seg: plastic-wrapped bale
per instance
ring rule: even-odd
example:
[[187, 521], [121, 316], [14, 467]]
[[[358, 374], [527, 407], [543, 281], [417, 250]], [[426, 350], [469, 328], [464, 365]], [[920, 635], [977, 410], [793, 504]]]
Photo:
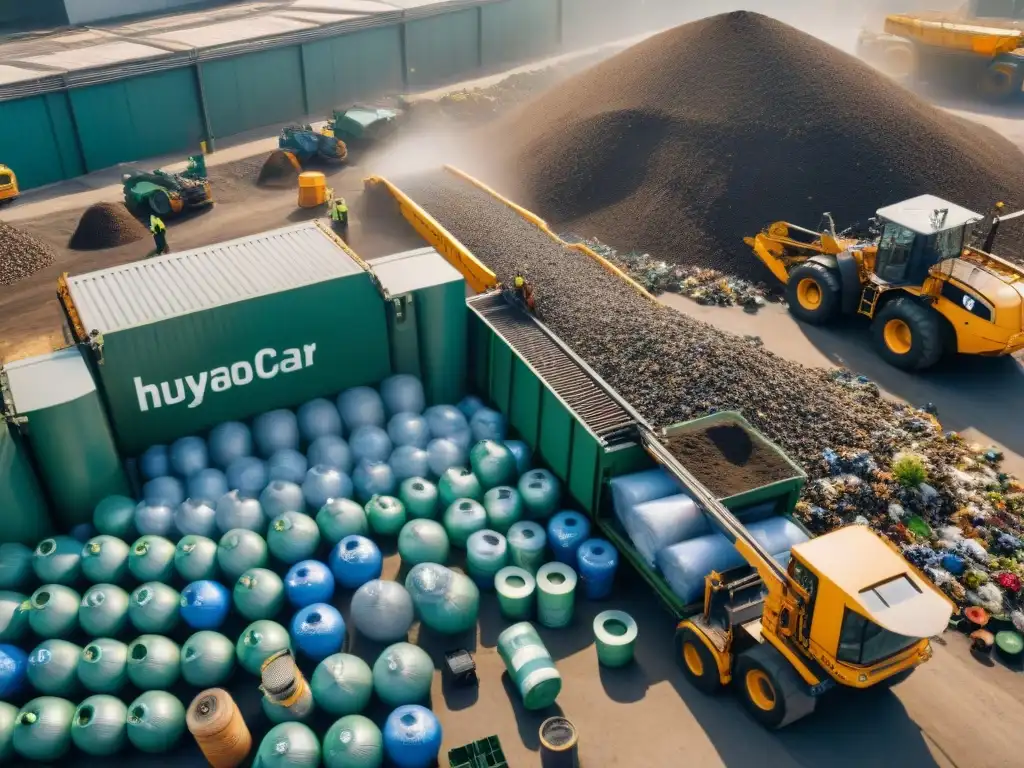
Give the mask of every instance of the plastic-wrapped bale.
[[217, 557], [217, 543], [208, 537], [193, 535], [182, 537], [175, 548], [174, 561], [174, 568], [184, 581], [192, 582], [215, 578], [218, 572]]
[[549, 520], [547, 528], [548, 541], [556, 560], [569, 565], [575, 568], [577, 563], [577, 552], [580, 546], [590, 535], [591, 526], [589, 520], [578, 512], [567, 510], [558, 513]]
[[574, 569], [566, 564], [558, 562], [552, 562], [541, 566], [536, 575], [537, 585], [537, 610], [538, 620], [543, 626], [551, 628], [561, 628], [571, 623], [573, 617], [575, 601], [575, 590], [578, 578]]
[[372, 497], [365, 507], [366, 514], [371, 530], [379, 536], [396, 536], [404, 525], [407, 519], [406, 511], [403, 504], [397, 497], [384, 495]]
[[633, 660], [635, 643], [638, 635], [638, 627], [635, 620], [628, 614], [622, 611], [610, 610], [598, 614], [593, 623], [593, 628], [599, 663], [603, 666], [614, 668], [625, 666]]
[[78, 614], [80, 628], [90, 637], [116, 637], [126, 625], [130, 597], [124, 589], [109, 583], [100, 583], [92, 586], [83, 594]]
[[603, 539], [594, 538], [584, 541], [577, 552], [578, 569], [584, 595], [589, 600], [605, 600], [611, 593], [618, 564], [618, 553], [611, 543]]
[[484, 490], [488, 490], [498, 486], [502, 486], [516, 481], [518, 476], [515, 457], [509, 449], [502, 443], [492, 440], [481, 440], [470, 450], [470, 465], [473, 473], [478, 479]]
[[389, 419], [387, 430], [390, 439], [395, 447], [408, 446], [425, 449], [430, 441], [431, 436], [428, 423], [422, 415], [411, 413], [399, 412]]
[[504, 618], [515, 621], [527, 619], [531, 616], [535, 602], [536, 580], [530, 572], [516, 566], [507, 566], [495, 573], [494, 582], [497, 594], [500, 612]]
[[230, 490], [225, 474], [221, 470], [214, 468], [205, 468], [195, 473], [188, 479], [186, 488], [189, 496], [193, 500], [205, 502], [211, 506], [215, 506], [218, 500]]
[[209, 687], [218, 686], [226, 682], [230, 677], [235, 665], [235, 644], [223, 634], [214, 631], [204, 630], [194, 634], [186, 640], [181, 650], [181, 675], [187, 684], [197, 687]]
[[95, 695], [85, 699], [74, 713], [71, 732], [72, 740], [76, 747], [86, 754], [94, 756], [111, 756], [121, 751], [127, 740], [127, 708], [121, 700], [109, 695]]
[[23, 610], [22, 606], [29, 598], [24, 594], [12, 591], [0, 591], [0, 642], [9, 643], [17, 643], [23, 636], [29, 627], [29, 619], [30, 611]]
[[174, 512], [174, 524], [179, 534], [183, 536], [192, 534], [209, 537], [215, 534], [217, 529], [216, 522], [216, 510], [212, 505], [200, 500], [194, 500], [190, 498], [182, 502]]
[[265, 462], [254, 456], [244, 456], [233, 461], [226, 470], [226, 477], [230, 488], [236, 491], [242, 498], [255, 498], [259, 496], [269, 481], [268, 472]]
[[402, 482], [399, 491], [399, 497], [406, 509], [408, 517], [416, 519], [422, 518], [427, 519], [437, 518], [438, 513], [439, 495], [436, 485], [422, 477], [413, 477]]
[[168, 475], [172, 472], [170, 462], [169, 449], [167, 445], [153, 445], [148, 448], [139, 456], [138, 465], [144, 479], [149, 480]]
[[195, 436], [187, 436], [175, 440], [171, 445], [169, 451], [169, 458], [172, 471], [179, 477], [186, 479], [209, 466], [209, 457], [206, 443], [202, 438]]
[[140, 690], [166, 690], [176, 683], [180, 675], [180, 649], [178, 645], [166, 637], [150, 634], [145, 634], [138, 637], [128, 646], [127, 673], [129, 681]]
[[619, 520], [623, 524], [623, 515], [637, 505], [658, 499], [679, 495], [683, 490], [677, 480], [663, 467], [657, 467], [652, 469], [628, 474], [613, 478], [609, 483], [614, 511]]
[[488, 590], [494, 590], [494, 578], [496, 573], [507, 565], [509, 561], [508, 545], [505, 536], [493, 530], [484, 529], [471, 534], [467, 541], [467, 567], [469, 574], [481, 589]]
[[351, 449], [346, 441], [339, 436], [327, 435], [316, 439], [310, 446], [307, 452], [307, 457], [310, 467], [318, 465], [332, 467], [346, 474], [351, 474], [354, 464]]
[[121, 539], [108, 535], [99, 535], [89, 540], [82, 549], [81, 567], [83, 576], [91, 583], [117, 583], [123, 580], [128, 571], [129, 545]]
[[426, 400], [423, 386], [419, 378], [410, 374], [396, 374], [384, 380], [380, 386], [380, 393], [386, 412], [388, 416], [403, 412], [408, 413], [419, 414], [423, 412], [426, 406]]
[[242, 528], [265, 534], [268, 521], [263, 511], [262, 506], [257, 498], [243, 496], [239, 491], [233, 490], [220, 498], [216, 505], [216, 513], [215, 518], [217, 527], [221, 532], [226, 533], [231, 530]]
[[13, 735], [15, 729], [18, 710], [15, 706], [0, 699], [0, 761], [8, 761], [14, 756]]
[[264, 661], [277, 652], [292, 649], [288, 631], [279, 623], [269, 620], [258, 620], [249, 625], [241, 634], [236, 644], [236, 654], [239, 664], [250, 674], [259, 675]]
[[524, 518], [532, 520], [545, 520], [557, 511], [561, 494], [561, 487], [557, 478], [549, 471], [545, 469], [532, 469], [520, 478], [517, 488], [524, 507]]
[[242, 528], [230, 530], [222, 536], [218, 544], [217, 563], [226, 581], [230, 582], [238, 578], [248, 569], [262, 567], [268, 562], [268, 550], [265, 540], [256, 532]]
[[272, 521], [268, 531], [267, 542], [270, 553], [283, 563], [290, 565], [312, 557], [320, 544], [320, 530], [313, 518], [300, 512], [285, 512]]
[[353, 477], [355, 496], [357, 500], [365, 504], [375, 495], [394, 495], [398, 484], [392, 469], [386, 462], [361, 461], [356, 467]]
[[78, 613], [81, 597], [78, 592], [62, 585], [52, 584], [44, 584], [32, 594], [27, 603], [16, 609], [20, 613], [27, 612], [29, 626], [35, 634], [42, 638], [63, 638], [69, 636], [78, 626]]
[[441, 505], [446, 508], [453, 504], [456, 500], [463, 499], [482, 500], [484, 490], [479, 480], [472, 471], [463, 467], [452, 467], [445, 471], [439, 480], [438, 485], [439, 496]]
[[299, 451], [292, 449], [282, 449], [271, 455], [267, 461], [268, 474], [269, 480], [280, 480], [300, 485], [304, 480], [309, 467], [309, 463], [307, 457]]
[[345, 641], [346, 625], [339, 611], [328, 603], [315, 603], [299, 610], [294, 616], [291, 626], [291, 634], [296, 650], [313, 660], [318, 662], [340, 651]]
[[318, 768], [321, 762], [321, 751], [319, 742], [314, 732], [305, 724], [297, 722], [286, 722], [274, 726], [265, 736], [259, 746], [254, 764], [262, 768]]
[[274, 480], [269, 483], [260, 495], [259, 499], [263, 512], [271, 519], [275, 518], [286, 512], [302, 512], [305, 508], [305, 500], [302, 487], [294, 483], [278, 480]]
[[[26, 653], [16, 646], [5, 644], [0, 644], [0, 701], [7, 701], [16, 698], [24, 688], [27, 677], [28, 657]], [[0, 746], [0, 758], [3, 753], [2, 746]]]
[[368, 538], [357, 535], [350, 535], [341, 540], [335, 547], [330, 556], [330, 567], [338, 584], [347, 589], [356, 589], [369, 581], [380, 577], [382, 570], [382, 555], [376, 544]]
[[[713, 570], [720, 572], [743, 565], [745, 561], [732, 544], [721, 534], [716, 533], [684, 541], [662, 549], [657, 554], [656, 563], [672, 590], [686, 604], [698, 601], [704, 593], [706, 575]], [[807, 540], [807, 536], [795, 525], [785, 518], [777, 517], [747, 525], [748, 530], [776, 560], [786, 560], [792, 546]]]
[[284, 604], [284, 586], [280, 576], [267, 568], [251, 568], [243, 573], [238, 579], [233, 588], [233, 602], [236, 609], [242, 616], [251, 621], [273, 618], [280, 612]]
[[529, 470], [532, 464], [532, 452], [529, 446], [525, 442], [518, 440], [507, 440], [503, 443], [513, 455], [516, 463], [516, 479]]
[[447, 438], [469, 431], [469, 423], [465, 416], [456, 408], [450, 405], [435, 405], [425, 410], [424, 415], [427, 421], [431, 435], [435, 438]]
[[352, 623], [360, 633], [369, 639], [378, 642], [394, 642], [401, 639], [405, 639], [414, 620], [414, 608], [411, 596], [404, 586], [397, 582], [374, 579], [360, 586], [352, 598], [350, 612]]
[[434, 665], [429, 655], [421, 648], [407, 642], [398, 642], [384, 649], [373, 666], [373, 679], [374, 689], [381, 701], [392, 707], [407, 704], [414, 704], [426, 700], [429, 694], [434, 672]]
[[455, 442], [447, 438], [434, 438], [427, 446], [429, 469], [433, 477], [441, 477], [449, 468], [464, 466], [468, 459], [468, 453]]
[[[93, 523], [99, 534], [108, 535], [123, 539], [129, 538], [134, 530], [134, 517], [136, 502], [131, 498], [120, 495], [111, 495], [102, 499], [94, 509], [93, 518]], [[1, 579], [0, 581], [0, 587], [4, 587]]]
[[218, 582], [210, 580], [200, 580], [188, 584], [181, 593], [180, 615], [188, 626], [197, 630], [210, 630], [220, 628], [226, 619], [231, 605], [231, 595], [225, 587]]
[[326, 564], [315, 560], [304, 560], [292, 566], [287, 573], [284, 579], [286, 597], [293, 607], [300, 608], [317, 603], [330, 602], [333, 597], [335, 589], [335, 578]]
[[251, 431], [245, 423], [232, 421], [222, 423], [214, 427], [210, 432], [208, 438], [208, 451], [210, 460], [213, 465], [225, 470], [240, 458], [251, 456], [253, 452], [253, 441]]
[[363, 711], [368, 704], [373, 690], [372, 671], [365, 661], [358, 657], [343, 653], [339, 653], [328, 657], [318, 664], [312, 676], [311, 687], [315, 701], [318, 707], [335, 716], [344, 716], [357, 714]]
[[350, 433], [362, 426], [370, 425], [384, 428], [386, 421], [383, 401], [377, 391], [370, 387], [353, 387], [338, 395], [337, 404], [343, 423]]
[[353, 714], [341, 718], [332, 725], [325, 734], [323, 742], [323, 760], [325, 768], [379, 768], [383, 763], [383, 735], [377, 725], [364, 716]]
[[[34, 575], [32, 567], [33, 551], [23, 544], [11, 542], [0, 544], [0, 590], [15, 590], [25, 588], [31, 581]], [[134, 509], [134, 502], [131, 507]]]
[[117, 693], [127, 681], [127, 645], [117, 640], [106, 638], [99, 638], [93, 640], [82, 649], [76, 670], [77, 677], [83, 686], [92, 693]]
[[535, 575], [544, 562], [547, 543], [547, 536], [544, 528], [534, 521], [519, 521], [510, 527], [507, 536], [511, 564], [519, 567]]
[[46, 763], [51, 763], [64, 757], [71, 748], [71, 726], [76, 706], [69, 701], [60, 697], [43, 696], [30, 700], [21, 708], [16, 718], [12, 741], [14, 751], [24, 759]]
[[300, 436], [307, 445], [324, 436], [342, 436], [342, 420], [335, 403], [322, 397], [307, 402], [298, 408], [296, 413]]
[[163, 582], [169, 581], [173, 573], [176, 549], [174, 544], [168, 539], [162, 536], [152, 535], [143, 535], [131, 545], [128, 561], [128, 567], [132, 575], [140, 582], [156, 581]]
[[44, 695], [72, 694], [77, 688], [77, 668], [82, 648], [68, 641], [57, 639], [44, 640], [27, 657], [27, 666], [24, 671], [28, 681], [37, 692]]
[[[528, 622], [521, 622], [506, 628], [497, 638], [497, 649], [513, 682], [520, 694], [525, 708], [529, 710], [541, 710], [553, 705], [562, 688], [562, 679], [550, 654], [533, 625]], [[524, 664], [521, 659], [528, 659]]]
[[474, 395], [467, 395], [458, 403], [457, 408], [468, 422], [478, 410], [486, 407], [484, 402], [478, 397]]
[[261, 414], [254, 419], [252, 432], [257, 451], [261, 457], [267, 458], [279, 450], [286, 449], [299, 449], [301, 440], [299, 431], [298, 422], [294, 413], [286, 409], [278, 409]]
[[320, 529], [322, 538], [334, 546], [342, 539], [350, 535], [367, 535], [369, 531], [369, 525], [364, 508], [352, 499], [336, 498], [327, 502], [317, 514], [316, 521]]
[[388, 461], [394, 473], [396, 480], [400, 483], [410, 478], [417, 477], [423, 477], [429, 473], [429, 455], [426, 450], [410, 445], [403, 445], [394, 449]]
[[499, 412], [486, 407], [475, 411], [469, 422], [471, 432], [474, 441], [490, 440], [500, 442], [504, 441], [506, 434], [506, 418]]
[[[177, 507], [186, 497], [185, 487], [181, 480], [172, 476], [163, 476], [152, 479], [143, 485], [143, 501], [150, 506], [167, 506], [173, 508]], [[136, 514], [136, 522], [138, 525], [138, 514]]]
[[351, 450], [354, 462], [357, 464], [364, 460], [369, 461], [382, 462], [387, 461], [391, 454], [393, 448], [391, 440], [386, 431], [378, 426], [367, 425], [358, 428], [352, 433], [349, 439], [349, 446]]
[[479, 589], [469, 577], [437, 564], [425, 563], [413, 567], [407, 576], [405, 584], [412, 598], [417, 613], [423, 623], [432, 630], [444, 634], [457, 634], [475, 628], [479, 607]]
[[161, 634], [168, 633], [177, 626], [179, 618], [180, 594], [170, 586], [159, 582], [146, 582], [131, 593], [129, 604], [129, 618], [135, 629], [142, 633]]
[[487, 524], [486, 512], [480, 503], [472, 499], [457, 499], [447, 507], [443, 520], [451, 545], [460, 549], [465, 549], [470, 535], [475, 532], [485, 529]]
[[128, 739], [137, 750], [151, 754], [167, 753], [177, 746], [185, 730], [185, 708], [177, 697], [164, 691], [153, 690], [143, 693], [128, 706], [127, 729]]
[[397, 768], [430, 768], [436, 765], [443, 737], [441, 725], [436, 716], [428, 709], [418, 704], [398, 706], [388, 717], [383, 732], [385, 754]]
[[414, 519], [404, 525], [398, 537], [398, 549], [403, 563], [410, 566], [429, 562], [443, 564], [447, 562], [450, 550], [450, 545], [447, 533], [442, 525], [436, 521], [428, 519]]
[[637, 504], [621, 513], [618, 518], [638, 552], [650, 566], [654, 567], [657, 553], [664, 548], [683, 541], [709, 534], [712, 530], [705, 514], [688, 495], [677, 494]]

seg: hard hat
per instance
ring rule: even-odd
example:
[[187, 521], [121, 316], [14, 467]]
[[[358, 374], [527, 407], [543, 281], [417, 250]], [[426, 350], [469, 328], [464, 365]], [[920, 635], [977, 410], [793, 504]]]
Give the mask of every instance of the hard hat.
[[516, 276], [515, 279], [514, 284], [515, 282], [515, 287], [523, 287], [525, 283], [525, 282], [524, 278], [520, 276]]

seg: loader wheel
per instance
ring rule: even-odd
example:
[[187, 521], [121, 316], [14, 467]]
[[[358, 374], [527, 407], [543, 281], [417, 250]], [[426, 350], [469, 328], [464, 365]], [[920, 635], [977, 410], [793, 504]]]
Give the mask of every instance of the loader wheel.
[[790, 272], [786, 288], [786, 299], [791, 312], [799, 319], [810, 324], [821, 325], [833, 320], [839, 311], [841, 287], [839, 278], [834, 271], [820, 264], [808, 263], [797, 267]]
[[738, 655], [734, 679], [745, 707], [756, 720], [766, 727], [780, 729], [812, 713], [816, 704], [815, 699], [807, 693], [805, 684], [782, 655], [770, 646], [762, 644], [749, 649]]
[[159, 216], [163, 216], [167, 215], [171, 212], [172, 208], [171, 202], [168, 194], [164, 190], [159, 190], [151, 194], [148, 201], [150, 208], [155, 215]]
[[881, 53], [881, 68], [885, 74], [898, 81], [907, 81], [916, 78], [918, 68], [916, 51], [910, 45], [894, 44], [884, 48]]
[[872, 328], [875, 343], [882, 358], [895, 367], [910, 371], [926, 369], [936, 364], [944, 354], [943, 331], [940, 316], [931, 308], [906, 297], [895, 299], [883, 307], [875, 317]]
[[983, 98], [992, 103], [1001, 103], [1009, 100], [1021, 90], [1022, 78], [1020, 70], [1011, 64], [1005, 63], [996, 63], [986, 68], [981, 77], [979, 89]]
[[704, 693], [711, 694], [717, 693], [722, 687], [715, 659], [711, 652], [693, 629], [686, 627], [676, 630], [675, 640], [677, 659], [685, 675], [696, 688]]

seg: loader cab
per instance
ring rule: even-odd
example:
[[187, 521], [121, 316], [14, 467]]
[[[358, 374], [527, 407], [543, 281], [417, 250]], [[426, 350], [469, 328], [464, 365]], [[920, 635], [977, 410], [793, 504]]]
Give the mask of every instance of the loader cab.
[[969, 228], [982, 219], [982, 215], [932, 195], [923, 195], [879, 209], [877, 215], [882, 226], [875, 263], [874, 273], [880, 281], [892, 286], [922, 285], [928, 276], [929, 269], [940, 262], [959, 256], [965, 246]]

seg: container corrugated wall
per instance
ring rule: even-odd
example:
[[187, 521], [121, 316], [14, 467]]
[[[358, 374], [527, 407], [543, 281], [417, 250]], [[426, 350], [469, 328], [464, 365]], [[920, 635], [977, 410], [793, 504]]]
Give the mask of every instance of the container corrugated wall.
[[334, 107], [347, 107], [353, 102], [384, 94], [401, 92], [403, 85], [402, 58], [400, 27], [393, 26], [370, 29], [304, 44], [301, 51], [307, 103], [310, 114], [326, 116]]
[[481, 45], [483, 65], [486, 69], [523, 62], [532, 58], [540, 58], [555, 53], [559, 44], [560, 9], [558, 0], [502, 0], [481, 7]]
[[85, 169], [76, 144], [75, 129], [66, 93], [54, 93], [0, 103], [0, 162], [10, 165], [18, 176], [19, 185], [23, 190], [52, 183], [84, 173]]
[[294, 120], [305, 113], [300, 46], [289, 46], [203, 63], [202, 74], [209, 118], [214, 136], [222, 137], [256, 128]]
[[3, 512], [3, 523], [0, 527], [0, 543], [16, 542], [32, 547], [52, 532], [52, 528], [48, 510], [43, 493], [27, 453], [24, 441], [16, 428], [12, 429], [4, 419], [0, 417], [0, 508]]
[[405, 24], [405, 56], [408, 85], [413, 89], [434, 86], [460, 78], [470, 77], [481, 65], [480, 32], [480, 9], [472, 8], [410, 21]]

